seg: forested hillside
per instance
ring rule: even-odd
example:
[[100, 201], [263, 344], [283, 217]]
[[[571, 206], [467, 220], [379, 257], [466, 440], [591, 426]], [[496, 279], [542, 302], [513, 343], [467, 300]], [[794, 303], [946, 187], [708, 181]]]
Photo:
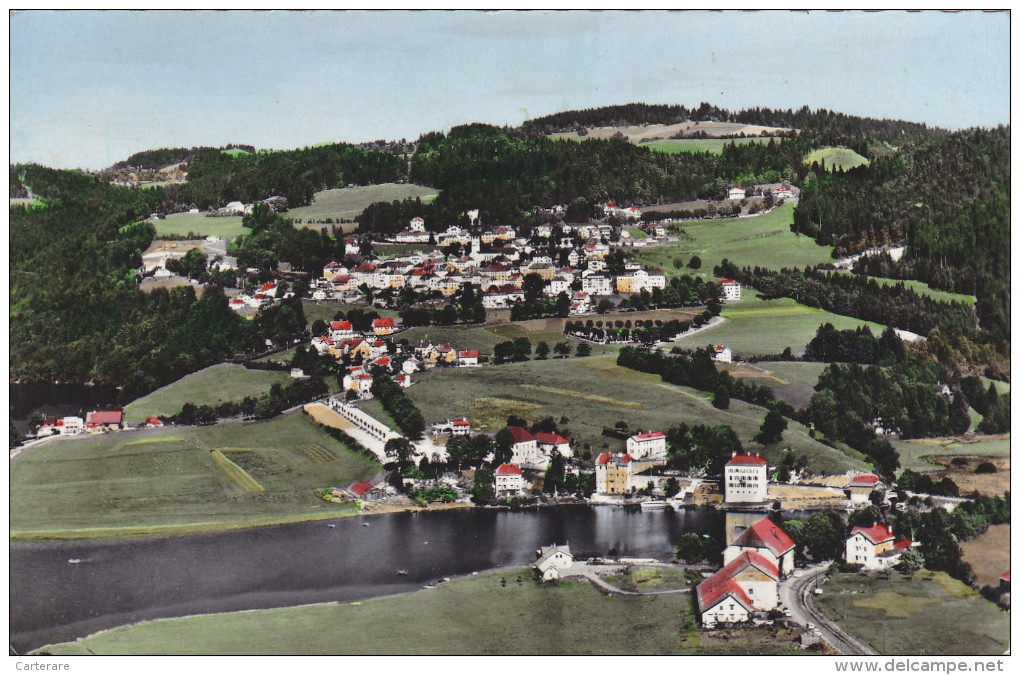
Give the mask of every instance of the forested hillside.
[[135, 222], [152, 211], [163, 198], [161, 190], [127, 190], [80, 174], [31, 165], [14, 167], [21, 181], [45, 200], [45, 207], [11, 208], [10, 265], [10, 366], [12, 379], [109, 384], [123, 386], [126, 399], [139, 395], [242, 350], [261, 347], [267, 337], [278, 337], [303, 330], [305, 324], [300, 302], [275, 306], [261, 322], [247, 323], [230, 310], [221, 288], [209, 287], [199, 300], [190, 287], [141, 293], [137, 290], [134, 270], [141, 266], [140, 255], [155, 235], [151, 225]]

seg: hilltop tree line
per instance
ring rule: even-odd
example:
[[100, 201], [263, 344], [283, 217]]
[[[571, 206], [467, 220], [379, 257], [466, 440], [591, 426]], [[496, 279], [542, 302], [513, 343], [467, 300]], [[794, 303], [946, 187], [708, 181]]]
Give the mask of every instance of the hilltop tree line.
[[212, 149], [200, 149], [188, 163], [188, 183], [170, 185], [165, 188], [166, 202], [162, 210], [169, 211], [176, 205], [193, 205], [203, 210], [221, 207], [231, 201], [251, 203], [273, 196], [285, 197], [289, 207], [309, 205], [316, 191], [350, 185], [363, 185], [398, 181], [402, 164], [396, 155], [360, 149], [344, 143], [284, 151], [260, 152], [233, 155]]

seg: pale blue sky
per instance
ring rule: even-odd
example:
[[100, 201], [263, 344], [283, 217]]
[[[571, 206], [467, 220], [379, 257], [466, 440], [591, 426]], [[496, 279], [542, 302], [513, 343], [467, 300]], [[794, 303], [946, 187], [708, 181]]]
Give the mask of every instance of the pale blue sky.
[[320, 142], [407, 138], [472, 121], [516, 125], [526, 119], [564, 110], [634, 102], [698, 105], [702, 100], [733, 110], [754, 106], [826, 108], [857, 115], [906, 119], [951, 128], [1009, 124], [1009, 15], [1004, 13], [648, 12], [268, 12], [61, 12], [29, 11], [11, 17], [11, 162], [35, 162], [62, 168], [102, 168], [139, 150], [161, 147], [247, 143], [260, 147], [291, 148]]

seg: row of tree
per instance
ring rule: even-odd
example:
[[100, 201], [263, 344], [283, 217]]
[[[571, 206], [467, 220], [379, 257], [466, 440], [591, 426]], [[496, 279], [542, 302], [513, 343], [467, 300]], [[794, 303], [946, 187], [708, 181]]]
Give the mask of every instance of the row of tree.
[[374, 377], [371, 388], [371, 392], [381, 403], [405, 436], [412, 439], [420, 439], [426, 426], [423, 415], [406, 392], [387, 375], [381, 374]]

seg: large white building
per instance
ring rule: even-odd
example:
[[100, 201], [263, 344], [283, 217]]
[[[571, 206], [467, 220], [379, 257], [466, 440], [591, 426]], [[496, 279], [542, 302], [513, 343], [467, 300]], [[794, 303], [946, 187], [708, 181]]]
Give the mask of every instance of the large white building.
[[882, 524], [876, 524], [867, 528], [859, 526], [854, 527], [845, 543], [846, 549], [845, 554], [847, 563], [861, 565], [866, 569], [887, 569], [898, 561], [902, 552], [911, 546], [912, 542], [908, 540], [896, 541], [891, 531]]
[[514, 441], [511, 447], [511, 463], [520, 467], [539, 470], [544, 470], [549, 462], [549, 456], [539, 447], [537, 439], [526, 429], [521, 427], [507, 427]]
[[744, 455], [738, 455], [734, 453], [731, 459], [725, 466], [724, 483], [724, 502], [761, 502], [767, 500], [767, 462], [756, 454]]
[[728, 564], [733, 560], [748, 552], [754, 553], [762, 557], [775, 567], [782, 577], [788, 576], [793, 572], [794, 566], [795, 544], [785, 532], [768, 518], [762, 518], [745, 530], [739, 533], [723, 553], [724, 564]]
[[627, 453], [635, 460], [665, 460], [667, 456], [666, 438], [664, 433], [660, 431], [655, 431], [632, 436], [626, 440]]
[[725, 279], [719, 282], [723, 292], [723, 301], [739, 301], [741, 298], [741, 284], [731, 279]]

